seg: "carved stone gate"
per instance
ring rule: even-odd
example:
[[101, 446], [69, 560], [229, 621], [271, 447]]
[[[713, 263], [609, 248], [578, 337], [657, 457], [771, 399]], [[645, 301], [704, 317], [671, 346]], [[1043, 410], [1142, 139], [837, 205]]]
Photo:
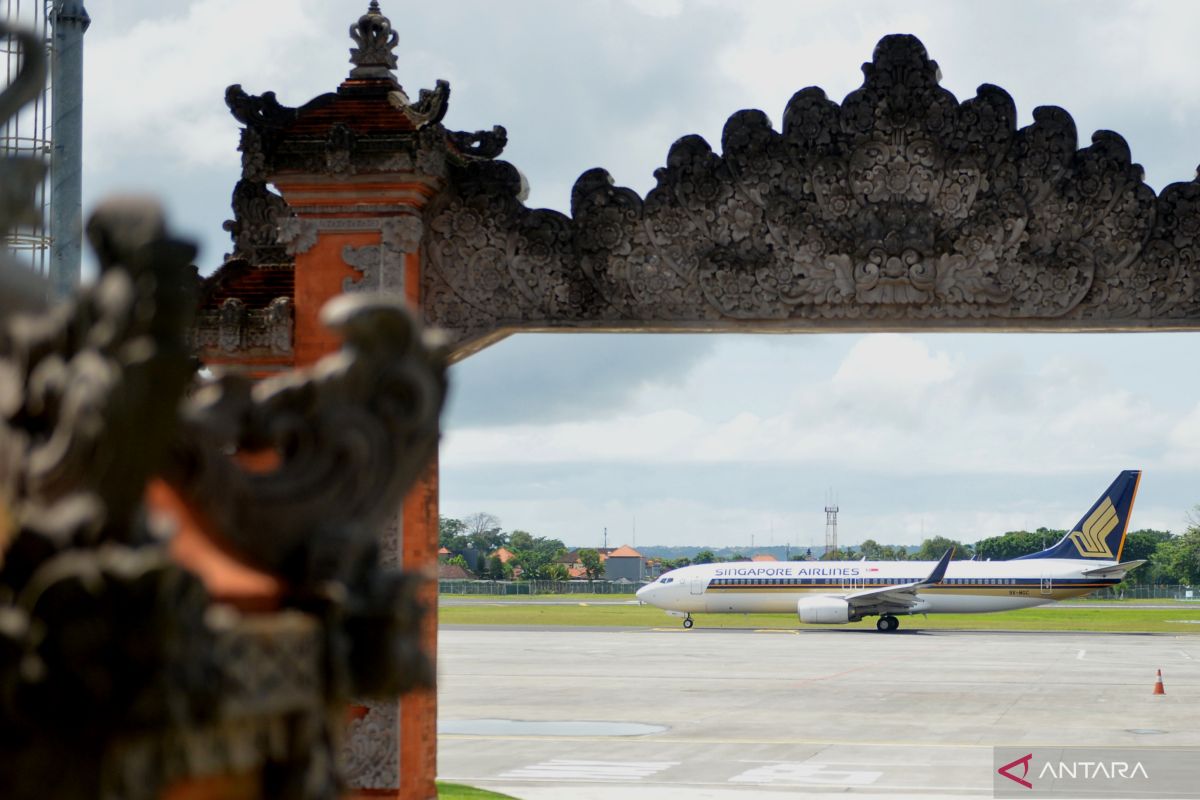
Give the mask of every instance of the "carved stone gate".
[[[1155, 195], [1119, 134], [1101, 130], [1080, 150], [1073, 119], [1060, 107], [1037, 108], [1032, 125], [1017, 129], [1015, 104], [1004, 90], [987, 84], [962, 103], [940, 85], [938, 68], [915, 37], [897, 34], [880, 40], [860, 87], [838, 104], [817, 88], [801, 89], [785, 106], [779, 131], [761, 110], [738, 111], [725, 124], [719, 155], [700, 136], [685, 136], [672, 145], [654, 188], [643, 198], [598, 169], [583, 173], [572, 190], [571, 215], [524, 206], [518, 169], [498, 158], [506, 142], [505, 129], [463, 134], [443, 127], [450, 91], [445, 81], [411, 101], [393, 75], [397, 36], [375, 2], [351, 30], [353, 71], [337, 90], [295, 109], [231, 86], [226, 99], [242, 130], [243, 176], [233, 194], [235, 251], [209, 280], [195, 338], [203, 359], [260, 374], [313, 361], [336, 346], [316, 321], [320, 304], [339, 291], [399, 293], [447, 335], [456, 359], [519, 331], [801, 331], [1002, 330], [1045, 331], [1200, 329], [1200, 297], [1197, 292], [1200, 183], [1176, 183]], [[393, 707], [361, 706], [350, 754], [361, 787], [411, 797], [431, 796], [436, 737], [434, 698], [428, 694]], [[410, 567], [437, 563], [437, 463], [407, 500], [395, 526], [392, 557]]]

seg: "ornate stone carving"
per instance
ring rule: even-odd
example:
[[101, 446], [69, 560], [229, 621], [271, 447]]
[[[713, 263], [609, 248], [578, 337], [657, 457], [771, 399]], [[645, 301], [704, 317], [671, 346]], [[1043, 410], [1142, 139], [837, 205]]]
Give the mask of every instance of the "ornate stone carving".
[[494, 159], [500, 156], [507, 143], [507, 131], [503, 126], [497, 125], [490, 131], [476, 131], [472, 133], [462, 132], [448, 132], [447, 136], [449, 141], [460, 154], [479, 159]]
[[502, 330], [555, 327], [796, 328], [936, 328], [988, 325], [1066, 329], [1112, 324], [1200, 323], [1195, 291], [1196, 183], [1176, 184], [1156, 198], [1119, 135], [1102, 131], [1077, 151], [1074, 122], [1061, 108], [1038, 108], [1032, 125], [1017, 130], [1014, 103], [1004, 90], [984, 84], [975, 97], [961, 103], [938, 84], [938, 69], [914, 36], [885, 37], [864, 69], [864, 84], [838, 105], [816, 88], [803, 89], [789, 101], [778, 133], [761, 111], [740, 111], [728, 119], [719, 156], [697, 135], [675, 142], [653, 190], [643, 199], [598, 169], [582, 174], [572, 192], [572, 217], [522, 206], [520, 175], [504, 162], [478, 161], [454, 168], [448, 199], [428, 222], [423, 293], [428, 320], [449, 330], [460, 344]]
[[395, 702], [363, 701], [363, 716], [350, 720], [342, 750], [342, 756], [347, 774], [353, 776], [355, 788], [373, 790], [399, 789], [400, 784], [399, 755], [399, 705]]
[[350, 62], [355, 65], [350, 74], [351, 78], [389, 78], [396, 67], [397, 61], [394, 51], [398, 43], [398, 35], [392, 28], [390, 20], [382, 14], [377, 0], [371, 0], [368, 11], [350, 28], [350, 35], [356, 44], [350, 51]]
[[278, 236], [278, 241], [284, 245], [287, 253], [292, 256], [305, 253], [316, 244], [319, 230], [317, 222], [311, 219], [292, 216], [279, 221]]
[[406, 93], [399, 88], [388, 93], [388, 99], [392, 106], [399, 110], [416, 130], [442, 121], [447, 110], [450, 93], [448, 81], [438, 79], [433, 90], [420, 89], [417, 103], [411, 103]]
[[335, 176], [375, 173], [415, 172], [436, 184], [446, 175], [447, 161], [460, 164], [499, 156], [507, 139], [503, 127], [472, 133], [446, 131], [441, 123], [448, 109], [450, 85], [439, 79], [432, 90], [421, 89], [414, 103], [392, 73], [396, 63], [394, 49], [399, 38], [388, 21], [375, 2], [349, 30], [356, 46], [351, 50], [352, 72], [336, 93], [320, 95], [299, 108], [282, 107], [272, 91], [259, 96], [248, 95], [239, 84], [226, 89], [226, 102], [233, 116], [244, 125], [241, 140], [244, 179], [261, 182], [283, 173]]
[[231, 297], [223, 302], [219, 311], [219, 334], [218, 345], [222, 351], [229, 353], [237, 351], [240, 347], [242, 342], [242, 331], [245, 324], [246, 311], [245, 305], [241, 300]]
[[200, 312], [191, 333], [192, 345], [201, 356], [237, 353], [244, 356], [284, 357], [293, 351], [293, 303], [289, 297], [275, 298], [265, 309], [247, 309], [242, 301], [231, 297], [224, 301], [217, 312]]
[[[265, 311], [265, 323], [262, 327], [262, 344], [273, 352], [284, 354], [291, 353], [293, 345], [293, 327], [294, 317], [292, 299], [285, 297], [280, 297], [272, 300]], [[249, 338], [249, 345], [254, 346], [260, 342], [253, 332]]]
[[244, 178], [236, 184], [232, 199], [234, 219], [223, 222], [223, 229], [231, 233], [234, 246], [234, 252], [225, 258], [241, 258], [255, 264], [266, 263], [286, 263], [288, 259], [281, 244], [279, 236], [280, 226], [291, 218], [291, 211], [281, 196], [269, 190], [265, 183]]
[[414, 215], [384, 218], [378, 222], [381, 233], [381, 244], [358, 247], [346, 246], [343, 250], [343, 261], [364, 274], [360, 279], [344, 279], [343, 292], [361, 292], [368, 291], [385, 292], [403, 297], [405, 292], [405, 254], [417, 251], [424, 228], [420, 218]]
[[420, 217], [411, 214], [386, 218], [381, 223], [380, 228], [384, 246], [397, 252], [405, 253], [416, 252], [420, 244], [424, 231], [424, 226]]

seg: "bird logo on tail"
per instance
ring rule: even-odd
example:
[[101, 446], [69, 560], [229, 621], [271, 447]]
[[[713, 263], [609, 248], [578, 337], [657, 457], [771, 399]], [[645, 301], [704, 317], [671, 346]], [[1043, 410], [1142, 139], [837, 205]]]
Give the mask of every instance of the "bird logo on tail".
[[1116, 558], [1106, 540], [1108, 536], [1119, 524], [1120, 520], [1111, 498], [1106, 497], [1081, 526], [1082, 530], [1070, 532], [1069, 538], [1083, 558], [1105, 558], [1111, 559]]

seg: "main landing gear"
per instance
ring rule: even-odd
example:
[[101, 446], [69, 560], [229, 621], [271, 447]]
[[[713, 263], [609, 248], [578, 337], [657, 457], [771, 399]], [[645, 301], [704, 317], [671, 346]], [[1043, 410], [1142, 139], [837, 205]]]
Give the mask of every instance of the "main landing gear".
[[877, 629], [882, 632], [892, 632], [898, 629], [899, 625], [899, 620], [895, 617], [891, 615], [881, 615], [877, 622]]
[[689, 629], [693, 627], [694, 622], [690, 616], [690, 613], [684, 619], [682, 624], [685, 629]]

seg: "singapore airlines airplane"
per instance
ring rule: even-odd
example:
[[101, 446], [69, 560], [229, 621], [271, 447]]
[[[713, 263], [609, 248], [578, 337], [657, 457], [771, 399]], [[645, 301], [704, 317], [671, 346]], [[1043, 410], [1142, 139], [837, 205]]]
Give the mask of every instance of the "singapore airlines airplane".
[[894, 632], [899, 626], [898, 615], [994, 612], [1030, 607], [1065, 598], [1078, 597], [1115, 584], [1145, 560], [1120, 562], [1130, 516], [1142, 473], [1132, 470], [1122, 472], [1067, 536], [1046, 550], [1007, 561], [951, 561], [952, 549], [937, 562], [905, 561], [863, 561], [739, 562], [694, 565], [670, 571], [637, 592], [638, 599], [682, 618], [685, 629], [693, 626], [693, 613], [796, 613], [803, 623], [843, 624], [878, 615], [877, 629]]

